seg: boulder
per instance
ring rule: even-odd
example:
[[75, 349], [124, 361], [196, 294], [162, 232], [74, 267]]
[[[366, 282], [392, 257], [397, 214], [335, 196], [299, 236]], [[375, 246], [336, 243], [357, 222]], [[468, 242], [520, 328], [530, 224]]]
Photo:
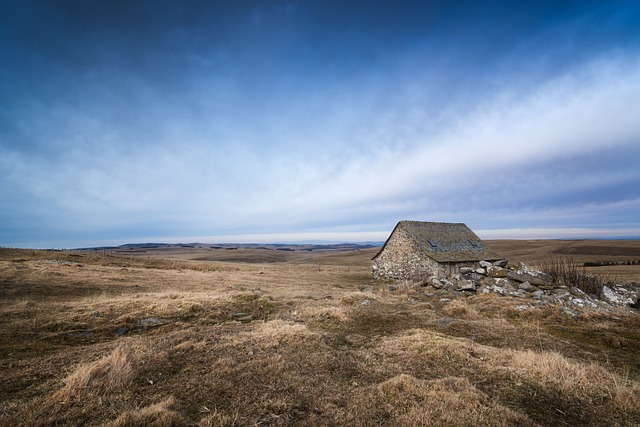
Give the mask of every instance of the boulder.
[[540, 290], [536, 290], [531, 294], [532, 298], [537, 299], [541, 299], [545, 297], [544, 291]]
[[508, 266], [508, 261], [506, 260], [498, 260], [493, 263], [494, 266], [503, 268]]
[[497, 283], [497, 280], [493, 278], [489, 277], [483, 277], [481, 280], [481, 284], [489, 286], [494, 285]]
[[487, 275], [490, 277], [507, 277], [507, 270], [501, 267], [497, 266], [491, 266], [487, 268]]
[[443, 286], [443, 284], [438, 277], [433, 276], [429, 278], [428, 278], [426, 282], [426, 284], [431, 286], [437, 289], [441, 289]]
[[496, 293], [503, 296], [507, 295], [509, 292], [507, 289], [501, 286], [497, 285], [493, 285], [486, 288], [492, 293]]
[[509, 270], [506, 274], [507, 277], [513, 280], [520, 282], [529, 282], [530, 284], [542, 287], [553, 287], [553, 282], [552, 278], [548, 274], [540, 272], [523, 270]]
[[535, 290], [533, 286], [527, 281], [520, 283], [519, 288], [519, 289], [532, 292]]
[[474, 292], [475, 292], [476, 288], [476, 284], [472, 281], [468, 280], [460, 280], [456, 285], [457, 290], [461, 291]]
[[580, 316], [580, 312], [574, 309], [573, 309], [566, 307], [562, 306], [564, 307], [561, 307], [561, 311], [565, 314], [569, 316], [574, 317]]
[[493, 266], [493, 263], [486, 261], [480, 261], [479, 263], [480, 267], [485, 268], [487, 268]]
[[470, 267], [460, 267], [459, 272], [462, 274], [468, 274], [474, 272], [474, 269]]
[[616, 290], [607, 286], [603, 286], [600, 297], [604, 301], [611, 305], [620, 307], [623, 306], [634, 304], [634, 301], [630, 298], [627, 297], [621, 293], [616, 291]]
[[484, 276], [474, 272], [475, 273], [471, 273], [468, 277], [468, 279], [473, 281], [475, 282], [479, 282]]

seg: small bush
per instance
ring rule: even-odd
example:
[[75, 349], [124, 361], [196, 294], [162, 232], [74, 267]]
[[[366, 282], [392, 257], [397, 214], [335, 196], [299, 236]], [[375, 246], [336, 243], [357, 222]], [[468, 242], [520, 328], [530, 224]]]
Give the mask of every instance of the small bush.
[[603, 287], [609, 283], [601, 275], [587, 274], [584, 265], [582, 268], [570, 258], [556, 257], [551, 256], [544, 260], [540, 265], [540, 269], [550, 275], [555, 283], [569, 287], [575, 287], [589, 294], [600, 295]]

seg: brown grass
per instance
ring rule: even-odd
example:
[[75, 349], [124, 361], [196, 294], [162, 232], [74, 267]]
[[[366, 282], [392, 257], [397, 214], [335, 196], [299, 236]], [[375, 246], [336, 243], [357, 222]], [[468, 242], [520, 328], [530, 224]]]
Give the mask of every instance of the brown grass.
[[86, 363], [79, 366], [69, 375], [65, 378], [63, 387], [52, 395], [52, 399], [64, 403], [71, 401], [83, 401], [88, 394], [98, 394], [105, 395], [123, 390], [131, 384], [135, 374], [134, 368], [135, 358], [131, 344], [120, 344], [109, 354], [94, 362]]
[[324, 256], [334, 264], [290, 264], [220, 263], [135, 256], [119, 257], [61, 252], [0, 250], [0, 425], [49, 426], [106, 426], [382, 425], [640, 425], [639, 317], [619, 310], [608, 313], [584, 311], [579, 318], [567, 316], [557, 305], [525, 310], [515, 308], [528, 300], [488, 295], [441, 300], [447, 295], [426, 289], [372, 281], [366, 259], [357, 262], [353, 253], [342, 266], [336, 253]]
[[109, 427], [142, 427], [146, 426], [153, 427], [171, 427], [186, 426], [190, 424], [187, 420], [175, 410], [176, 404], [175, 397], [171, 396], [158, 403], [147, 406], [140, 409], [130, 410], [123, 413], [114, 421], [106, 425]]
[[350, 410], [345, 424], [354, 426], [375, 425], [430, 426], [490, 426], [535, 425], [527, 417], [491, 400], [486, 394], [480, 391], [470, 383], [468, 379], [459, 377], [449, 377], [432, 380], [421, 380], [406, 374], [401, 374], [359, 392]]

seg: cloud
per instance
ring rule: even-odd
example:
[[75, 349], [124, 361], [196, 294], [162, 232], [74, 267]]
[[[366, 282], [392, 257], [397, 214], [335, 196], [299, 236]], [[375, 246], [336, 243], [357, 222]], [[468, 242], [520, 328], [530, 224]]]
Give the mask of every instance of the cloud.
[[[197, 3], [195, 10], [168, 2], [150, 12], [138, 5], [86, 9], [74, 3], [58, 8], [33, 32], [15, 24], [0, 44], [0, 57], [6, 65], [0, 80], [0, 174], [0, 198], [11, 202], [0, 217], [11, 229], [0, 232], [0, 243], [31, 233], [50, 231], [57, 235], [148, 236], [189, 236], [384, 230], [402, 218], [470, 222], [479, 227], [595, 227], [615, 216], [618, 226], [636, 227], [638, 188], [640, 69], [633, 9], [624, 20], [613, 8], [559, 5], [521, 10], [470, 7], [461, 17], [447, 6], [430, 5], [387, 12], [359, 5], [328, 10], [320, 5], [290, 7], [227, 7]], [[37, 4], [20, 8], [43, 18], [51, 7]], [[601, 15], [604, 32], [590, 24]]]
[[[361, 147], [360, 160], [356, 160], [347, 150], [348, 166], [337, 174], [318, 173], [331, 178], [326, 182], [318, 183], [300, 199], [300, 206], [364, 205], [385, 200], [400, 200], [418, 197], [439, 205], [448, 203], [442, 197], [451, 198], [457, 202], [473, 193], [482, 193], [485, 181], [489, 191], [495, 191], [495, 176], [504, 185], [510, 185], [509, 175], [525, 181], [527, 173], [537, 178], [536, 170], [551, 164], [562, 169], [563, 163], [571, 164], [572, 159], [598, 155], [604, 152], [619, 151], [610, 167], [629, 167], [629, 160], [624, 153], [636, 146], [640, 133], [640, 125], [636, 116], [640, 91], [640, 71], [637, 64], [607, 62], [604, 66], [598, 61], [587, 66], [587, 71], [577, 70], [572, 74], [559, 77], [538, 87], [513, 93], [490, 95], [469, 114], [453, 118], [438, 131], [422, 135], [417, 134], [398, 151], [391, 150], [385, 139], [394, 139], [394, 129], [386, 129], [384, 139], [371, 138], [369, 148]], [[421, 124], [401, 122], [395, 124], [400, 129]], [[637, 180], [637, 174], [628, 172], [619, 178]], [[616, 184], [615, 174], [606, 178]], [[575, 185], [567, 181], [567, 191]]]

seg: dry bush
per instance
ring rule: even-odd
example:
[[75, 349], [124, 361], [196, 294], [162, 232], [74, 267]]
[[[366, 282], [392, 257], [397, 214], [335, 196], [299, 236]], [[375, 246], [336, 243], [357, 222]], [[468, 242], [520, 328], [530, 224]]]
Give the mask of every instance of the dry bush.
[[358, 392], [351, 403], [345, 425], [359, 426], [370, 425], [435, 426], [490, 426], [535, 425], [527, 417], [493, 401], [471, 384], [466, 378], [450, 377], [434, 380], [421, 380], [409, 375], [401, 374], [381, 383]]
[[135, 375], [134, 366], [137, 358], [134, 348], [129, 344], [120, 344], [109, 354], [96, 361], [78, 366], [64, 381], [65, 385], [51, 396], [55, 401], [64, 402], [80, 400], [88, 394], [108, 394], [124, 388], [130, 385]]
[[110, 427], [176, 427], [192, 425], [188, 420], [178, 413], [175, 409], [176, 405], [175, 397], [171, 396], [158, 403], [143, 408], [124, 412], [114, 421], [106, 425]]
[[610, 283], [604, 276], [597, 274], [587, 274], [584, 265], [582, 268], [570, 257], [565, 257], [549, 256], [541, 262], [539, 268], [551, 276], [554, 282], [569, 287], [575, 287], [589, 294], [600, 295], [604, 286]]

